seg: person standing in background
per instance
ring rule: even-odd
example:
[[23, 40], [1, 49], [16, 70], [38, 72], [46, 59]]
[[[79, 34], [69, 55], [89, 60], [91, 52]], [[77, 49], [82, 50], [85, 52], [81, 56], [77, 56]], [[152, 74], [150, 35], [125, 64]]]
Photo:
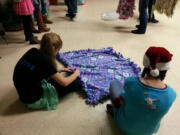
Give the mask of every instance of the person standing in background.
[[33, 5], [32, 0], [14, 0], [13, 6], [15, 11], [16, 11], [16, 14], [21, 16], [23, 20], [24, 32], [25, 36], [25, 40], [28, 41], [29, 41], [30, 44], [37, 44], [41, 42], [37, 39], [37, 38], [36, 36], [35, 38], [32, 32], [31, 25], [31, 17], [34, 11], [34, 9]]
[[70, 18], [72, 20], [76, 17], [77, 9], [77, 0], [65, 0], [65, 4], [66, 4], [68, 8], [68, 13], [67, 11], [66, 17]]
[[[43, 19], [43, 13], [44, 14], [48, 13], [47, 12], [46, 6], [45, 1], [46, 0], [33, 0], [34, 2], [34, 6], [35, 10], [34, 14], [37, 19], [37, 23], [39, 31], [42, 32], [46, 32], [50, 31], [50, 28], [47, 28], [47, 27], [44, 21], [45, 19]], [[47, 16], [45, 15], [45, 17], [44, 18], [48, 19], [47, 18]]]
[[139, 15], [140, 13], [139, 17], [139, 21], [140, 21], [139, 25], [136, 25], [136, 26], [137, 29], [135, 30], [130, 31], [134, 34], [145, 34], [147, 26], [148, 20], [147, 9], [149, 1], [150, 0], [139, 0]]
[[148, 22], [154, 23], [158, 23], [159, 21], [155, 19], [154, 10], [155, 5], [156, 1], [157, 0], [149, 0], [148, 9], [148, 16], [149, 14]]

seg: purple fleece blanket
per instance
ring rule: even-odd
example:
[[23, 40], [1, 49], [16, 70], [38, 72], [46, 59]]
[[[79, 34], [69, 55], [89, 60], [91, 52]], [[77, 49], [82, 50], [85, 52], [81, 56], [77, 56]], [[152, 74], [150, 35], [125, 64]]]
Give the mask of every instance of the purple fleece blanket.
[[92, 49], [75, 51], [62, 53], [58, 53], [57, 58], [58, 61], [62, 63], [66, 66], [79, 69], [81, 73], [80, 75], [80, 79], [83, 85], [83, 87], [87, 95], [87, 99], [85, 103], [95, 105], [99, 103], [101, 99], [106, 98], [109, 94], [109, 88], [110, 82], [116, 79], [120, 81], [123, 85], [125, 79], [128, 77], [133, 76], [140, 76], [140, 73], [141, 69], [135, 64], [128, 59], [124, 58], [120, 53], [113, 52], [113, 48], [108, 47], [110, 48], [105, 48], [96, 50]]

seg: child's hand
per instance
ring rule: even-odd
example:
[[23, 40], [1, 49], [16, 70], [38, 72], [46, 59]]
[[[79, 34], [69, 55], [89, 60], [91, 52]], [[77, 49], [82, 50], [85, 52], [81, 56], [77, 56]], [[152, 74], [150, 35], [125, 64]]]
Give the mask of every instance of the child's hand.
[[80, 74], [80, 72], [77, 68], [74, 72], [74, 75], [75, 73], [78, 77]]
[[66, 68], [65, 67], [64, 72], [74, 72], [74, 69], [72, 68]]

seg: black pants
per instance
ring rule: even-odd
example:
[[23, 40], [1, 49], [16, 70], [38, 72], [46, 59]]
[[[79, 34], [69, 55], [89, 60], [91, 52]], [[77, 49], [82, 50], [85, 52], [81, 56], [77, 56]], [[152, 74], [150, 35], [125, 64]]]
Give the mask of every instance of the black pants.
[[19, 27], [22, 23], [22, 22], [21, 18], [17, 15], [16, 14], [14, 10], [13, 9], [13, 2], [10, 1], [5, 4], [3, 5], [0, 5], [0, 22], [2, 22], [5, 29], [6, 28], [12, 28], [16, 27], [15, 28]]
[[33, 37], [33, 35], [31, 27], [31, 15], [22, 15], [23, 23], [24, 28], [24, 32], [26, 39], [29, 39]]
[[82, 89], [82, 86], [79, 79], [77, 79], [69, 85], [66, 87], [64, 87], [59, 84], [55, 81], [51, 79], [47, 81], [50, 83], [52, 84], [50, 85], [53, 85], [55, 87], [58, 94], [58, 97], [62, 97], [68, 94], [69, 93]]
[[154, 19], [154, 11], [152, 11], [152, 6], [154, 6], [156, 1], [157, 0], [149, 0], [148, 7], [148, 11], [149, 19]]
[[76, 14], [77, 12], [77, 0], [64, 0], [66, 5], [67, 5], [68, 9], [68, 14]]
[[139, 0], [139, 6], [140, 16], [139, 14], [140, 25], [139, 29], [144, 30], [142, 31], [146, 31], [148, 20], [147, 11], [149, 0]]

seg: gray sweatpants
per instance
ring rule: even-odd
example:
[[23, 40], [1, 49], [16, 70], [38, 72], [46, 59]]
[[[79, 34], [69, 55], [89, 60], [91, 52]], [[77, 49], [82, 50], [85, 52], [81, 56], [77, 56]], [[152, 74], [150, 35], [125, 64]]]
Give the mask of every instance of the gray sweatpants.
[[122, 83], [117, 80], [115, 80], [111, 82], [110, 87], [110, 98], [112, 102], [116, 99], [122, 94], [123, 90], [123, 85], [121, 84]]

